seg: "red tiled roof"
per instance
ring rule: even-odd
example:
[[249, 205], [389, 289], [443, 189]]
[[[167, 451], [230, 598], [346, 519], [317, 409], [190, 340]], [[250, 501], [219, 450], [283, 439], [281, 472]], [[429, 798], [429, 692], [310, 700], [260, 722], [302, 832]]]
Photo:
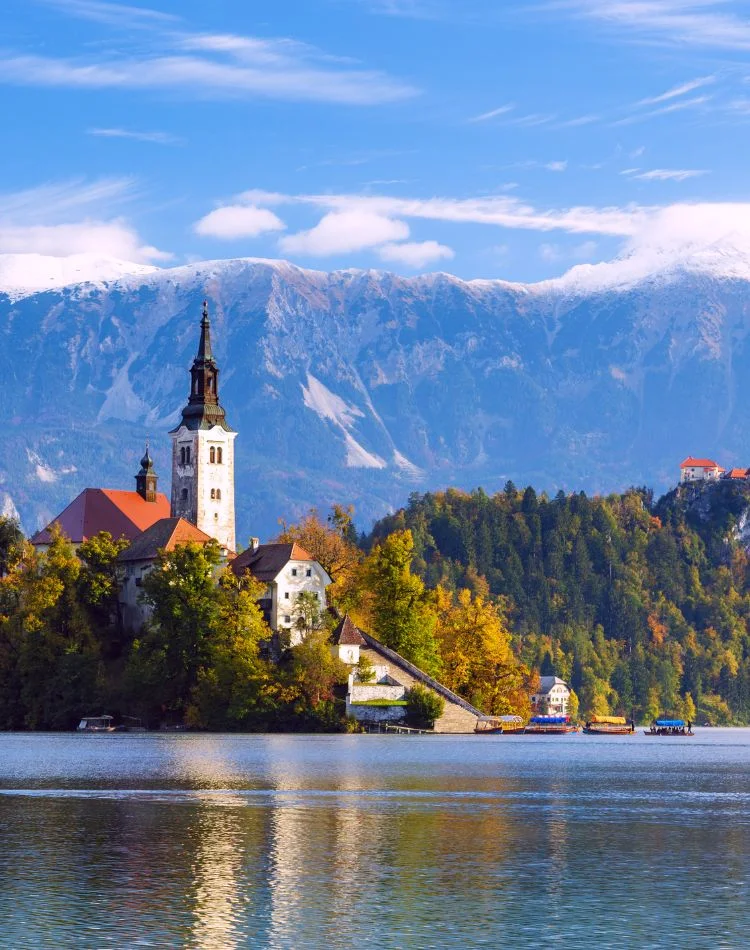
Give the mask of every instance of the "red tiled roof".
[[159, 550], [173, 551], [177, 545], [190, 543], [205, 544], [214, 539], [183, 518], [163, 518], [156, 522], [135, 538], [131, 545], [118, 556], [118, 561], [125, 562], [155, 559]]
[[107, 531], [116, 539], [124, 537], [131, 541], [155, 522], [170, 515], [170, 502], [164, 494], [157, 494], [155, 502], [147, 502], [138, 492], [130, 491], [89, 488], [83, 491], [45, 528], [35, 534], [31, 539], [32, 545], [49, 544], [51, 540], [50, 527], [56, 522], [72, 544], [79, 544], [102, 531]]
[[236, 557], [232, 563], [232, 569], [239, 577], [248, 571], [259, 580], [267, 583], [275, 579], [284, 566], [290, 561], [315, 561], [313, 557], [296, 543], [277, 543], [263, 544], [254, 549], [250, 548]]
[[360, 631], [352, 621], [347, 614], [334, 630], [331, 637], [332, 642], [337, 645], [350, 645], [367, 646], [366, 641]]
[[725, 472], [725, 477], [733, 479], [746, 479], [748, 475], [748, 469], [738, 468], [733, 468]]
[[680, 465], [681, 469], [690, 467], [695, 468], [721, 468], [715, 461], [708, 459], [700, 459], [691, 457], [687, 457]]

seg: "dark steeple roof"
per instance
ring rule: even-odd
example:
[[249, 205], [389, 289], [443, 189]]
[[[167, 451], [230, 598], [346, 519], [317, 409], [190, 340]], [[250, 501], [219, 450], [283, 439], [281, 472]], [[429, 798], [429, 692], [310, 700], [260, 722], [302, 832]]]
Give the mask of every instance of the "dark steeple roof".
[[157, 495], [157, 487], [158, 477], [155, 472], [153, 461], [150, 456], [148, 443], [147, 442], [145, 454], [141, 460], [141, 468], [135, 477], [136, 481], [136, 490], [147, 502], [155, 502]]
[[199, 348], [191, 369], [191, 389], [188, 403], [182, 411], [182, 419], [180, 424], [191, 430], [208, 429], [218, 425], [227, 431], [232, 431], [226, 419], [225, 411], [219, 402], [218, 390], [219, 370], [212, 352], [210, 332], [210, 322], [207, 302], [203, 301]]

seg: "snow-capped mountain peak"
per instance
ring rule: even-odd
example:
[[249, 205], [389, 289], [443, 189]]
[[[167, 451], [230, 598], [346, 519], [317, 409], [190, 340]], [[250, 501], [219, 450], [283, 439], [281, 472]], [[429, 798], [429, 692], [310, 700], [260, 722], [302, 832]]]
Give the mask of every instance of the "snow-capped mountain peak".
[[85, 253], [59, 257], [30, 253], [0, 255], [0, 291], [13, 299], [18, 299], [44, 290], [56, 290], [66, 286], [90, 282], [99, 283], [113, 281], [128, 275], [144, 276], [159, 271], [156, 267]]

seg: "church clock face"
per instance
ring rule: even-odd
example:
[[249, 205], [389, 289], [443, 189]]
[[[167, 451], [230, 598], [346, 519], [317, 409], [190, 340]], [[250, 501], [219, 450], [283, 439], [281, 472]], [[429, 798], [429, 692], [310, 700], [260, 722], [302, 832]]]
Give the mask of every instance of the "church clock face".
[[231, 551], [235, 550], [234, 470], [234, 441], [236, 434], [227, 423], [225, 411], [219, 401], [219, 369], [212, 352], [208, 308], [204, 301], [198, 352], [191, 368], [191, 382], [188, 401], [182, 412], [181, 423], [170, 434], [173, 443], [172, 462], [172, 513], [189, 521]]

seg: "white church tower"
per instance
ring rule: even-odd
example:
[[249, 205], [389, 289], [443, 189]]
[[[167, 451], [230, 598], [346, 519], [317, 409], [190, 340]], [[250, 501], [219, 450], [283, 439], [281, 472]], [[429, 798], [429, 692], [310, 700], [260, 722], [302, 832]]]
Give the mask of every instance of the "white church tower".
[[235, 551], [234, 458], [234, 442], [236, 434], [227, 423], [224, 408], [219, 404], [218, 387], [219, 370], [212, 354], [207, 304], [204, 300], [199, 348], [191, 369], [191, 392], [178, 427], [170, 433], [173, 445], [171, 516], [184, 518], [218, 541], [223, 548]]

